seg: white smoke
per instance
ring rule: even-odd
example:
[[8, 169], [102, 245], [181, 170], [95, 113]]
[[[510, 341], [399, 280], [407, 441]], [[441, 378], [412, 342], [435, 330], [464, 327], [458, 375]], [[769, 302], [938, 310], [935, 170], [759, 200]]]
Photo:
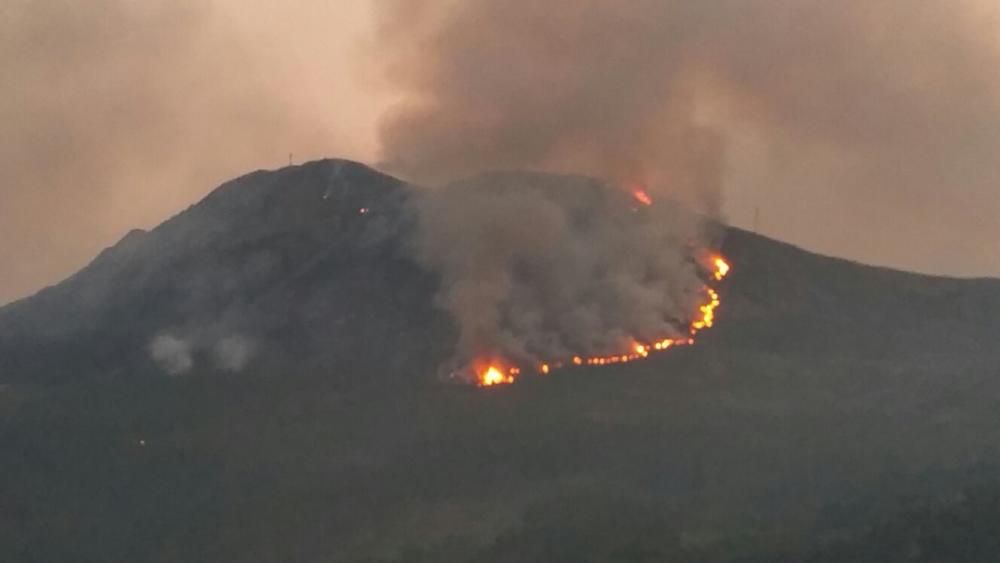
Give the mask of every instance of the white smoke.
[[254, 345], [252, 341], [245, 337], [238, 335], [231, 335], [223, 338], [217, 342], [213, 348], [213, 355], [216, 367], [225, 371], [238, 373], [245, 369], [254, 354]]
[[152, 359], [168, 374], [176, 376], [185, 374], [192, 369], [194, 362], [191, 345], [188, 341], [169, 334], [160, 334], [153, 338], [149, 345], [149, 352]]
[[153, 338], [148, 347], [151, 359], [166, 373], [173, 376], [184, 375], [191, 371], [195, 365], [196, 352], [203, 351], [210, 352], [212, 363], [218, 370], [234, 373], [242, 372], [252, 360], [256, 350], [256, 344], [248, 337], [237, 334], [227, 335], [217, 339], [210, 336], [206, 329], [182, 336], [164, 332]]

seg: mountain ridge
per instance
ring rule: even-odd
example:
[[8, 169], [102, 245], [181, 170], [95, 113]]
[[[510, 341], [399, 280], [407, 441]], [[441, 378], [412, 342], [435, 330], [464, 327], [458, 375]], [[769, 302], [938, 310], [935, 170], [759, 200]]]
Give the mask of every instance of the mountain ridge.
[[[444, 314], [433, 306], [436, 280], [411, 259], [408, 239], [413, 219], [406, 204], [416, 188], [359, 163], [334, 158], [270, 171], [258, 170], [224, 183], [195, 204], [149, 231], [133, 230], [69, 279], [0, 309], [0, 381], [62, 381], [158, 371], [149, 358], [148, 344], [160, 333], [191, 340], [195, 355], [210, 355], [212, 344], [233, 334], [255, 342], [255, 371], [383, 371], [406, 381], [408, 369], [429, 376], [448, 353], [454, 329]], [[799, 335], [782, 330], [777, 314], [808, 318], [796, 320], [838, 339], [837, 327], [849, 333], [852, 323], [878, 323], [889, 311], [909, 323], [925, 324], [926, 310], [905, 313], [912, 301], [953, 319], [955, 311], [986, 326], [984, 335], [996, 335], [987, 320], [1000, 310], [1000, 280], [947, 278], [899, 271], [821, 255], [728, 226], [722, 250], [734, 266], [733, 278], [725, 284], [720, 324], [711, 340], [757, 341], [784, 350]], [[921, 347], [932, 346], [937, 335], [929, 330], [911, 340]], [[752, 330], [739, 319], [765, 319], [765, 330]], [[865, 348], [867, 340], [846, 338], [846, 345]], [[841, 309], [852, 311], [857, 319], [844, 319]], [[378, 341], [394, 354], [380, 352]], [[958, 309], [947, 315], [948, 302]], [[732, 322], [744, 332], [733, 333]], [[943, 322], [940, 335], [949, 334]]]
[[[1000, 281], [939, 278], [857, 265], [731, 228], [721, 249], [734, 268], [718, 289], [723, 298], [715, 327], [700, 334], [697, 343], [624, 365], [570, 368], [495, 389], [433, 384], [436, 366], [450, 354], [456, 328], [434, 303], [438, 280], [415, 265], [405, 244], [406, 192], [396, 180], [355, 165], [323, 162], [242, 177], [151, 232], [127, 237], [66, 284], [0, 313], [0, 451], [9, 452], [0, 485], [0, 559], [7, 561], [332, 561], [348, 563], [594, 560], [804, 561], [805, 556], [771, 557], [768, 546], [796, 549], [803, 538], [860, 537], [903, 497], [953, 498], [971, 485], [995, 483], [1000, 460], [1000, 350]], [[169, 377], [150, 357], [149, 339], [162, 335], [190, 348], [191, 377]], [[243, 343], [253, 349], [247, 368], [235, 374], [217, 356], [222, 342]], [[909, 528], [893, 537], [909, 546]], [[338, 168], [349, 181], [332, 181]]]

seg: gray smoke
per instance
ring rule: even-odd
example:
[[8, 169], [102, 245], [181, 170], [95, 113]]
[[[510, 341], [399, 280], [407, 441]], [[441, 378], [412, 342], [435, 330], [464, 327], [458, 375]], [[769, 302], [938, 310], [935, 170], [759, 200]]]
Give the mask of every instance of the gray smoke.
[[166, 374], [176, 376], [188, 374], [195, 367], [196, 357], [201, 357], [202, 353], [208, 352], [213, 366], [217, 369], [225, 372], [238, 373], [243, 371], [250, 363], [256, 351], [256, 343], [251, 339], [243, 335], [233, 334], [217, 337], [218, 328], [201, 328], [181, 336], [168, 332], [160, 333], [151, 340], [148, 347], [150, 357]]
[[[407, 99], [386, 118], [382, 131], [385, 167], [424, 184], [452, 183], [448, 188], [427, 192], [420, 202], [418, 252], [421, 262], [443, 275], [440, 303], [457, 321], [460, 333], [458, 364], [488, 353], [527, 363], [584, 355], [622, 353], [637, 339], [648, 342], [679, 334], [704, 298], [697, 259], [706, 255], [712, 242], [708, 221], [718, 214], [724, 152], [721, 136], [699, 118], [691, 82], [679, 63], [654, 50], [640, 37], [657, 33], [618, 2], [548, 3], [471, 1], [453, 5], [442, 3], [399, 3], [385, 11], [386, 36], [398, 37], [401, 50], [387, 49], [390, 71]], [[501, 169], [565, 172], [596, 178], [515, 174], [478, 175], [481, 171]], [[633, 186], [643, 186], [659, 203], [652, 207], [641, 207], [626, 192]]]
[[[909, 237], [923, 244], [952, 244], [955, 233], [941, 232], [927, 210], [946, 214], [976, 201], [995, 210], [995, 181], [1000, 175], [1000, 82], [996, 8], [979, 1], [815, 0], [461, 0], [394, 1], [382, 2], [380, 35], [387, 43], [381, 53], [389, 81], [400, 101], [380, 123], [384, 166], [419, 183], [437, 185], [497, 169], [581, 173], [617, 184], [645, 183], [658, 201], [677, 201], [708, 218], [718, 218], [724, 180], [740, 187], [801, 185], [814, 200], [864, 222], [870, 233]], [[517, 355], [593, 346], [595, 352], [625, 332], [661, 329], [655, 323], [689, 313], [694, 277], [682, 258], [711, 245], [695, 221], [656, 216], [661, 207], [635, 225], [610, 214], [582, 227], [568, 220], [578, 202], [549, 200], [531, 187], [483, 192], [472, 181], [429, 196], [422, 208], [421, 258], [446, 278], [442, 302], [460, 321], [465, 354], [485, 343]], [[912, 225], [884, 225], [879, 217], [922, 217]], [[790, 188], [785, 211], [792, 218], [799, 204]], [[877, 236], [864, 238], [864, 247], [878, 246]], [[636, 239], [656, 241], [653, 248], [634, 243]]]
[[1000, 137], [1000, 77], [990, 71], [999, 61], [996, 7], [976, 0], [908, 2], [889, 0], [634, 0], [468, 1], [428, 0], [383, 2], [383, 36], [392, 41], [383, 51], [388, 77], [402, 100], [382, 121], [381, 136], [385, 164], [416, 179], [433, 182], [497, 168], [566, 170], [616, 179], [642, 177], [676, 195], [697, 193], [696, 199], [715, 200], [725, 140], [737, 132], [751, 134], [781, 156], [795, 157], [784, 169], [808, 166], [830, 179], [831, 166], [853, 182], [840, 188], [859, 195], [879, 185], [904, 206], [908, 195], [925, 195], [950, 176], [962, 184], [994, 177], [998, 166], [985, 166]]
[[170, 334], [159, 334], [149, 343], [149, 350], [150, 356], [167, 374], [176, 376], [188, 373], [194, 367], [194, 362], [191, 344], [187, 341]]
[[645, 343], [681, 334], [705, 297], [698, 250], [690, 248], [686, 235], [700, 234], [702, 219], [669, 201], [648, 208], [620, 189], [588, 178], [520, 173], [492, 173], [423, 194], [419, 201], [420, 226], [416, 246], [420, 261], [442, 275], [440, 305], [453, 314], [460, 330], [457, 364], [464, 367], [471, 360], [492, 354], [528, 365], [580, 355], [611, 354], [630, 350], [636, 339]]
[[252, 358], [255, 351], [254, 345], [252, 341], [240, 335], [234, 335], [225, 337], [218, 341], [213, 348], [213, 354], [215, 363], [218, 368], [230, 372], [241, 372], [248, 364]]
[[384, 117], [381, 129], [384, 166], [420, 183], [437, 184], [470, 176], [485, 170], [526, 169], [589, 175], [618, 182], [641, 181], [713, 213], [717, 209], [723, 157], [722, 139], [699, 118], [694, 79], [678, 49], [689, 32], [671, 13], [705, 12], [694, 2], [678, 3], [556, 0], [551, 2], [473, 0], [468, 2], [393, 2], [383, 11], [384, 37], [396, 38], [384, 51], [390, 79], [404, 99]]

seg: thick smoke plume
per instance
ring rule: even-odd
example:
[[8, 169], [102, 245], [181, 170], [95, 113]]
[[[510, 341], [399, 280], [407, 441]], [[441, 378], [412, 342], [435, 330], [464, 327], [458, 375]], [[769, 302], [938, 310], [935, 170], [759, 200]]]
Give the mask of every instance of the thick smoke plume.
[[203, 328], [182, 336], [167, 332], [158, 333], [150, 342], [148, 346], [149, 355], [155, 364], [168, 375], [178, 376], [190, 373], [196, 365], [196, 360], [209, 352], [213, 367], [221, 372], [240, 373], [251, 363], [257, 350], [257, 346], [253, 339], [238, 334], [234, 334], [218, 337], [213, 334], [216, 330]]
[[[381, 36], [391, 43], [383, 51], [389, 81], [400, 100], [380, 125], [384, 166], [422, 184], [442, 184], [497, 168], [587, 174], [616, 184], [643, 183], [657, 200], [668, 198], [710, 218], [718, 215], [723, 189], [797, 186], [765, 212], [780, 213], [790, 225], [804, 201], [813, 201], [865, 223], [864, 253], [879, 245], [870, 239], [904, 235], [931, 244], [956, 237], [927, 220], [913, 226], [885, 225], [880, 216], [927, 217], [929, 208], [945, 213], [976, 201], [997, 210], [995, 181], [1000, 175], [1000, 87], [997, 8], [977, 1], [818, 0], [503, 0], [402, 0], [383, 3]], [[422, 259], [441, 270], [446, 281], [442, 301], [461, 323], [464, 353], [474, 353], [483, 340], [513, 354], [606, 345], [624, 333], [653, 329], [661, 319], [681, 316], [691, 303], [675, 297], [688, 293], [695, 279], [683, 264], [687, 243], [704, 248], [703, 230], [689, 221], [631, 224], [610, 214], [582, 228], [571, 221], [576, 205], [591, 205], [584, 189], [576, 202], [550, 200], [526, 187], [483, 191], [474, 183], [429, 195], [423, 209]], [[817, 227], [815, 209], [807, 231], [831, 234], [833, 226]]]
[[[661, 2], [623, 3], [612, 1], [507, 2], [476, 0], [468, 2], [425, 2], [418, 8], [406, 1], [387, 15], [385, 36], [397, 37], [399, 51], [388, 50], [390, 77], [407, 97], [385, 117], [381, 131], [385, 166], [421, 183], [439, 183], [494, 169], [529, 169], [584, 174], [621, 182], [639, 181], [668, 190], [674, 198], [691, 196], [703, 207], [714, 211], [719, 193], [723, 155], [720, 137], [698, 120], [693, 78], [678, 48], [683, 39], [668, 28], [681, 25], [664, 16]], [[691, 2], [672, 11], [697, 11]]]
[[515, 173], [495, 173], [474, 178], [426, 195], [420, 202], [421, 226], [417, 243], [420, 259], [442, 274], [441, 305], [454, 314], [460, 330], [458, 366], [495, 354], [505, 360], [531, 364], [589, 354], [609, 354], [630, 349], [636, 339], [647, 342], [679, 335], [695, 312], [697, 300], [703, 297], [699, 266], [681, 233], [696, 233], [698, 219], [674, 205], [645, 206], [624, 192], [587, 178]]
[[1000, 72], [1000, 6], [985, 0], [935, 0], [916, 2], [889, 0], [553, 0], [542, 2], [529, 0], [383, 1], [381, 29], [388, 80], [400, 101], [381, 123], [382, 157], [388, 167], [422, 183], [441, 183], [489, 169], [528, 169], [582, 173], [621, 181], [640, 179], [710, 214], [718, 207], [723, 183], [744, 223], [757, 205], [774, 232], [822, 250], [932, 270], [993, 271], [1000, 254], [991, 217], [1000, 212], [995, 182], [1000, 174]]

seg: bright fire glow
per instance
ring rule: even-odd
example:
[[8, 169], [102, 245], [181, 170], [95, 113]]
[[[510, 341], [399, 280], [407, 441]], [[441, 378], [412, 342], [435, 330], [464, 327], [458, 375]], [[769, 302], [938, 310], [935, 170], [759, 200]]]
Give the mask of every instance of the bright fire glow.
[[724, 259], [720, 257], [716, 257], [713, 262], [715, 268], [714, 277], [717, 281], [721, 281], [728, 274], [730, 270], [730, 266]]
[[635, 188], [632, 193], [633, 197], [640, 203], [646, 206], [649, 206], [653, 204], [653, 200], [645, 190], [641, 188]]
[[[617, 355], [588, 357], [574, 356], [567, 362], [556, 361], [543, 363], [538, 366], [537, 372], [543, 376], [568, 365], [583, 366], [600, 366], [626, 363], [647, 358], [652, 352], [660, 352], [674, 347], [694, 345], [697, 334], [703, 330], [710, 328], [715, 324], [717, 310], [721, 304], [721, 297], [715, 289], [705, 286], [705, 300], [698, 308], [699, 315], [690, 323], [687, 337], [668, 338], [648, 343], [636, 341], [631, 345], [629, 352]], [[478, 384], [483, 387], [514, 383], [522, 371], [517, 367], [503, 368], [491, 363], [477, 371]], [[711, 264], [714, 268], [710, 276], [717, 281], [723, 280], [732, 269], [722, 256], [712, 257]]]
[[490, 365], [483, 372], [479, 374], [479, 385], [485, 387], [513, 383], [516, 377], [521, 371], [517, 368], [512, 368], [506, 373], [496, 366]]

